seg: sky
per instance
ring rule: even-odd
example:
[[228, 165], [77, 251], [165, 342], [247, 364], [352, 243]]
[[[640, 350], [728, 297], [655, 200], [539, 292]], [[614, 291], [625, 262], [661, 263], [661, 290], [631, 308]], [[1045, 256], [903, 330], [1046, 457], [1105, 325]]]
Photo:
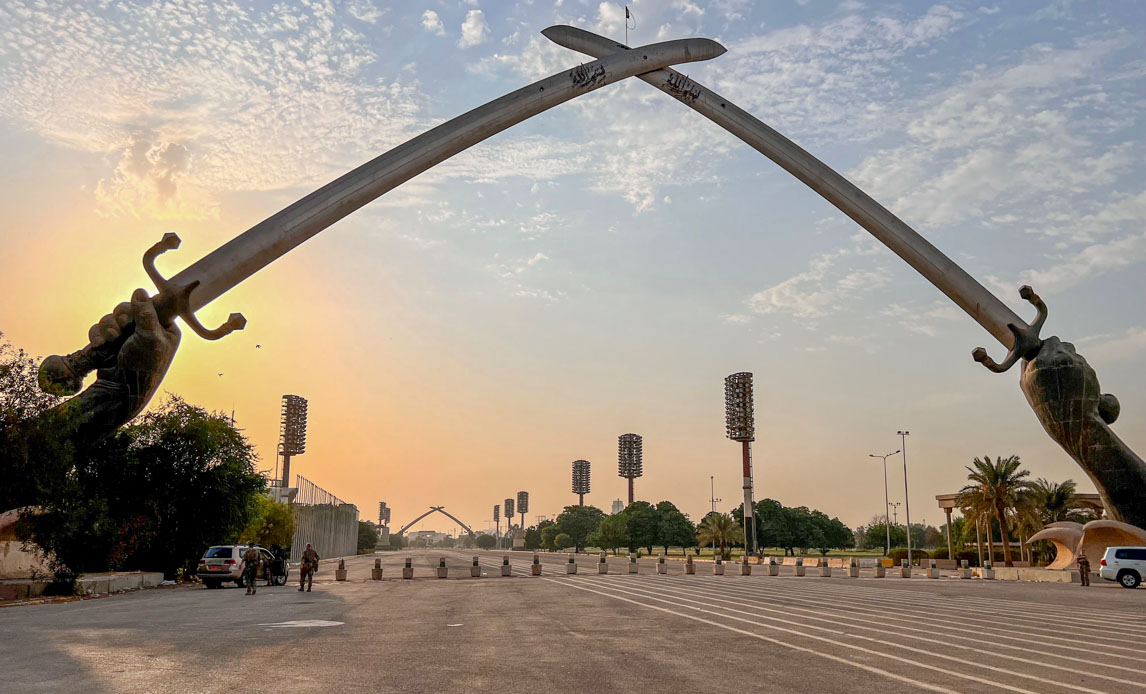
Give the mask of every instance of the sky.
[[[722, 511], [741, 500], [738, 445], [724, 438], [723, 377], [753, 371], [756, 390], [755, 496], [819, 509], [856, 527], [884, 509], [880, 455], [906, 444], [912, 521], [941, 524], [935, 495], [958, 491], [974, 456], [1019, 455], [1033, 476], [1091, 486], [1081, 469], [1045, 435], [1018, 388], [1018, 371], [992, 375], [969, 356], [980, 345], [1000, 360], [1006, 351], [921, 277], [837, 210], [764, 157], [649, 85], [632, 79], [585, 95], [506, 131], [413, 179], [328, 229], [199, 312], [207, 326], [242, 311], [249, 326], [217, 343], [187, 331], [163, 388], [205, 408], [232, 413], [273, 475], [280, 397], [289, 392], [309, 399], [308, 449], [291, 468], [375, 519], [379, 500], [389, 503], [395, 528], [439, 504], [476, 529], [490, 527], [493, 505], [523, 489], [531, 493], [529, 524], [572, 503], [571, 460], [592, 461], [591, 503], [604, 509], [627, 492], [616, 463], [618, 434], [644, 436], [644, 476], [635, 482], [638, 499], [672, 501], [697, 521], [710, 507], [710, 476]], [[178, 232], [184, 244], [157, 263], [168, 276], [338, 175], [467, 110], [590, 59], [549, 43], [539, 31], [567, 23], [624, 41], [623, 5], [573, 0], [390, 3], [369, 0], [257, 3], [8, 0], [0, 5], [0, 332], [35, 355], [67, 353], [84, 345], [88, 326], [147, 282], [139, 256], [166, 232]], [[1045, 332], [1075, 344], [1123, 406], [1116, 430], [1136, 451], [1146, 451], [1146, 280], [1145, 11], [1140, 2], [930, 2], [633, 0], [630, 46], [686, 37], [711, 37], [729, 49], [722, 57], [680, 68], [800, 144], [883, 203], [1029, 320], [1017, 287], [1029, 282], [1050, 306]], [[888, 459], [891, 501], [904, 501], [903, 458]], [[455, 526], [436, 513], [417, 527], [450, 531]]]

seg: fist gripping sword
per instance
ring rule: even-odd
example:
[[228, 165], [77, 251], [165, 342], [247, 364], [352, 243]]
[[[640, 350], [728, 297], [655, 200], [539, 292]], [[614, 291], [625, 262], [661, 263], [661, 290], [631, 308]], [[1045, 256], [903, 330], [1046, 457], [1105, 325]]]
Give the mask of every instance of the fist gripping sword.
[[[195, 318], [195, 312], [316, 234], [400, 184], [469, 147], [550, 108], [624, 78], [676, 64], [713, 59], [727, 50], [714, 40], [695, 38], [653, 44], [586, 63], [519, 89], [433, 128], [329, 183], [243, 233], [167, 280], [155, 267], [156, 257], [181, 245], [179, 237], [169, 232], [143, 255], [144, 268], [159, 292], [151, 298], [141, 289], [91, 329], [89, 345], [68, 355], [48, 357], [39, 368], [41, 389], [66, 396], [80, 391], [85, 375], [97, 369], [97, 382], [69, 406], [91, 421], [84, 429], [88, 438], [108, 433], [140, 413], [156, 390], [173, 357], [180, 335], [173, 321], [179, 316], [200, 337], [213, 341], [245, 326], [245, 318], [236, 312], [217, 329], [207, 329]], [[123, 360], [125, 350], [140, 358]]]
[[[1047, 315], [1047, 306], [1029, 285], [1021, 287], [1020, 296], [1037, 308], [1037, 318], [1028, 324], [976, 280], [913, 229], [841, 175], [772, 128], [723, 97], [669, 67], [641, 74], [637, 77], [685, 104], [765, 155], [837, 207], [915, 269], [997, 339], [1009, 352], [1001, 363], [995, 362], [982, 347], [972, 350], [972, 357], [993, 372], [1002, 373], [1022, 360], [1020, 386], [1046, 432], [1083, 468], [1101, 494], [1108, 518], [1146, 528], [1146, 464], [1109, 428], [1120, 412], [1116, 397], [1101, 393], [1095, 372], [1070, 344], [1053, 337], [1042, 339], [1039, 334]], [[604, 37], [573, 27], [556, 25], [541, 33], [563, 47], [597, 58], [627, 53], [628, 47]]]

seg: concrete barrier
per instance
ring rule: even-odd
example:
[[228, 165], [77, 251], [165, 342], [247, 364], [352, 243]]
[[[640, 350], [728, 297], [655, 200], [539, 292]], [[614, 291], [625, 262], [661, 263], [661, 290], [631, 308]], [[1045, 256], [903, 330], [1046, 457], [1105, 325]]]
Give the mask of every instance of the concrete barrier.
[[572, 554], [568, 554], [568, 560], [566, 566], [566, 571], [567, 575], [576, 574], [577, 572], [577, 566], [575, 562], [575, 556]]
[[832, 573], [832, 568], [829, 562], [826, 558], [822, 558], [818, 560], [819, 566], [819, 573], [820, 577], [831, 577]]
[[404, 566], [402, 572], [402, 578], [407, 580], [413, 578], [412, 558], [408, 556], [405, 560]]
[[713, 575], [724, 575], [725, 571], [724, 564], [718, 556], [715, 561], [713, 567]]
[[940, 570], [937, 564], [937, 560], [928, 560], [929, 562], [927, 572], [927, 577], [931, 579], [938, 579], [940, 576]]
[[500, 568], [500, 575], [503, 577], [507, 577], [512, 576], [512, 567], [511, 567], [508, 555], [503, 556], [503, 560], [502, 564]]
[[347, 571], [345, 567], [345, 563], [344, 559], [339, 559], [338, 567], [335, 571], [335, 581], [347, 581]]
[[745, 556], [740, 564], [740, 575], [745, 576], [751, 575], [751, 571], [752, 567], [749, 563], [747, 556]]
[[912, 567], [911, 566], [906, 559], [901, 560], [901, 565], [900, 570], [901, 578], [910, 578], [911, 576]]
[[607, 574], [608, 572], [607, 556], [605, 552], [601, 552], [600, 555], [598, 565], [598, 574]]
[[472, 559], [472, 564], [470, 570], [471, 577], [476, 578], [480, 578], [482, 574], [481, 567], [479, 563], [479, 557], [475, 555]]
[[992, 565], [988, 561], [979, 571], [979, 575], [981, 579], [988, 580], [994, 580], [996, 577], [995, 570]]
[[660, 555], [658, 559], [657, 566], [657, 574], [667, 574], [667, 567], [666, 558], [664, 555]]
[[858, 561], [852, 560], [849, 564], [847, 568], [847, 576], [850, 578], [859, 578], [860, 568]]
[[627, 569], [628, 574], [639, 574], [639, 566], [637, 557], [635, 553], [630, 553], [629, 558], [628, 571]]
[[690, 555], [686, 557], [685, 566], [685, 575], [695, 575], [695, 565], [693, 561], [693, 557]]
[[446, 561], [444, 557], [440, 557], [439, 562], [437, 569], [437, 578], [442, 579], [447, 578], [448, 571], [448, 567], [446, 565]]
[[884, 578], [886, 575], [886, 568], [881, 562], [872, 567], [873, 571], [873, 578]]
[[806, 568], [803, 563], [803, 557], [796, 557], [794, 562], [795, 572], [795, 576], [801, 577], [806, 575]]
[[375, 564], [371, 572], [371, 576], [372, 580], [381, 580], [383, 576], [383, 570], [381, 564], [381, 559], [375, 559]]
[[767, 575], [772, 576], [778, 576], [779, 572], [779, 565], [775, 557], [769, 557], [767, 568]]
[[531, 566], [531, 576], [540, 576], [542, 573], [542, 566], [539, 559], [539, 555], [535, 553], [533, 556], [533, 560]]
[[957, 570], [959, 568], [959, 561], [952, 559], [937, 559], [931, 561], [934, 561], [939, 569], [944, 570]]

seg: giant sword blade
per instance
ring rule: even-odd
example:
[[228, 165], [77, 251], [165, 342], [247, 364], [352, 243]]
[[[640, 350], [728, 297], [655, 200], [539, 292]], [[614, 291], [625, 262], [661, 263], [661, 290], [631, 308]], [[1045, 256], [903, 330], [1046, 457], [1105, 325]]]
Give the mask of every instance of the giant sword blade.
[[[202, 326], [193, 313], [318, 233], [407, 180], [462, 151], [518, 123], [576, 97], [631, 76], [676, 64], [713, 59], [727, 50], [710, 39], [694, 38], [653, 44], [586, 63], [528, 85], [433, 128], [336, 179], [251, 228], [166, 280], [153, 265], [157, 256], [180, 245], [180, 237], [170, 232], [144, 254], [144, 269], [160, 291], [153, 301], [161, 319], [166, 323], [178, 316], [204, 339], [217, 339], [246, 325], [242, 314], [233, 313], [224, 325], [211, 331]], [[67, 356], [50, 356], [41, 367], [41, 385], [52, 392], [67, 394], [78, 392], [87, 373], [114, 359], [119, 347], [131, 334], [126, 330], [116, 342], [89, 345]]]

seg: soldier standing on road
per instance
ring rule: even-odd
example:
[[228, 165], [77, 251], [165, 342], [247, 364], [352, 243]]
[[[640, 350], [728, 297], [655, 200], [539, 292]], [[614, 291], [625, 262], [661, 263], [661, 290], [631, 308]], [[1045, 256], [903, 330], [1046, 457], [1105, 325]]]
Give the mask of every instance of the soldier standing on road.
[[247, 589], [246, 595], [251, 595], [255, 594], [257, 589], [256, 582], [259, 570], [264, 564], [262, 554], [256, 547], [250, 547], [243, 556], [240, 568], [240, 573], [244, 576]]
[[317, 570], [320, 557], [309, 542], [301, 556], [300, 573], [300, 581], [299, 592], [303, 591], [305, 586], [306, 591], [310, 593], [313, 582], [313, 575]]
[[1081, 585], [1085, 587], [1090, 585], [1090, 579], [1089, 575], [1090, 569], [1090, 563], [1086, 555], [1085, 550], [1081, 550], [1077, 558], [1077, 563], [1081, 579]]

